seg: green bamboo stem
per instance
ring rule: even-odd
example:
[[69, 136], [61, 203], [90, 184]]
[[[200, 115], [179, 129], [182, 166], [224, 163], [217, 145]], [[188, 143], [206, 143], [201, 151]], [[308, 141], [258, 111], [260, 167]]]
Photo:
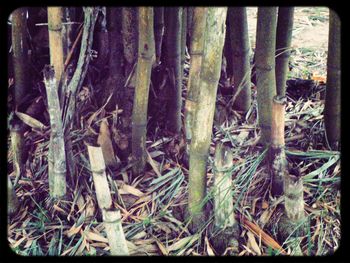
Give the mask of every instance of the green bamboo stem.
[[135, 161], [133, 168], [133, 174], [136, 175], [143, 172], [146, 161], [146, 134], [147, 118], [148, 102], [150, 79], [153, 61], [155, 60], [155, 46], [153, 30], [153, 8], [139, 7], [139, 17], [138, 21], [139, 30], [138, 57], [136, 73], [136, 86], [134, 100], [134, 105], [132, 115], [132, 151], [133, 161]]
[[251, 85], [250, 78], [251, 80], [250, 67], [250, 60], [249, 56], [250, 48], [248, 30], [247, 16], [245, 7], [229, 7], [228, 10], [228, 15], [230, 30], [230, 41], [232, 52], [232, 56], [227, 58], [228, 60], [232, 60], [232, 75], [234, 79], [234, 90], [233, 94], [237, 97], [233, 105], [235, 109], [245, 112], [247, 112], [250, 107], [251, 103]]
[[154, 7], [154, 29], [155, 41], [156, 65], [159, 65], [160, 62], [163, 39], [164, 33], [164, 7]]
[[259, 7], [258, 10], [257, 29], [256, 34], [256, 49], [255, 53], [256, 69], [257, 91], [258, 113], [259, 123], [261, 130], [261, 134], [260, 143], [265, 145], [269, 144], [271, 131], [272, 111], [272, 104], [273, 98], [276, 94], [275, 64], [276, 24], [276, 15], [277, 7]]
[[10, 178], [8, 175], [7, 193], [7, 206], [8, 216], [12, 215], [13, 214], [17, 211], [18, 211], [19, 205], [18, 199], [17, 197]]
[[199, 7], [194, 9], [193, 16], [193, 24], [194, 24], [190, 46], [190, 58], [191, 60], [190, 65], [189, 76], [187, 86], [187, 96], [185, 102], [185, 111], [184, 115], [185, 123], [186, 149], [187, 156], [189, 152], [191, 142], [192, 134], [192, 130], [191, 132], [193, 122], [192, 118], [198, 101], [198, 97], [200, 89], [199, 82], [200, 72], [201, 70], [204, 51], [204, 46], [205, 32], [206, 22], [207, 8], [201, 8]]
[[[199, 79], [200, 90], [198, 96], [198, 103], [193, 116], [193, 122], [191, 144], [190, 148], [189, 191], [189, 214], [192, 219], [192, 223], [191, 227], [194, 231], [203, 223], [205, 218], [203, 202], [206, 191], [206, 167], [208, 154], [211, 138], [213, 121], [218, 83], [220, 76], [223, 49], [225, 33], [225, 24], [227, 8], [216, 8], [210, 7], [207, 14], [203, 58]], [[193, 27], [197, 27], [196, 22]]]
[[168, 121], [167, 125], [169, 130], [176, 134], [179, 134], [181, 129], [181, 111], [182, 99], [181, 95], [182, 91], [181, 68], [181, 34], [182, 28], [181, 24], [182, 20], [182, 8], [178, 7], [165, 7], [166, 23], [166, 35], [167, 57], [167, 61], [166, 61], [170, 76], [169, 88], [168, 113]]
[[44, 69], [44, 81], [46, 88], [48, 104], [48, 109], [50, 117], [50, 123], [51, 129], [49, 150], [50, 158], [52, 158], [53, 165], [49, 159], [49, 186], [51, 183], [52, 189], [52, 193], [50, 190], [50, 196], [54, 198], [59, 198], [63, 197], [66, 193], [66, 162], [65, 145], [62, 121], [61, 118], [61, 112], [59, 104], [55, 74], [53, 67], [47, 65]]
[[62, 7], [47, 7], [48, 23], [49, 36], [50, 56], [50, 64], [54, 66], [56, 82], [58, 84], [61, 78], [61, 76], [64, 70], [64, 60], [63, 45], [62, 22]]
[[279, 7], [278, 10], [277, 33], [276, 34], [276, 80], [277, 94], [281, 96], [285, 96], [286, 90], [286, 82], [287, 76], [289, 69], [288, 64], [290, 56], [290, 50], [292, 39], [293, 22], [294, 12], [294, 7]]
[[340, 147], [340, 139], [341, 141], [340, 131], [341, 123], [340, 119], [341, 101], [340, 99], [341, 89], [341, 38], [340, 34], [341, 30], [341, 24], [339, 16], [332, 10], [330, 10], [329, 25], [328, 55], [327, 62], [327, 85], [326, 90], [325, 109], [324, 113], [326, 134], [328, 142], [333, 150], [338, 150]]

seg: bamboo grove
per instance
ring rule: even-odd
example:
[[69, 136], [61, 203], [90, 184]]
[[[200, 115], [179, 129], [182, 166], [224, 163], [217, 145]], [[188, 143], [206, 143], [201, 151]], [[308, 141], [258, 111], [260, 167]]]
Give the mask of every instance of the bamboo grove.
[[[110, 255], [130, 255], [121, 221], [121, 211], [113, 202], [108, 173], [130, 168], [132, 178], [139, 178], [145, 175], [150, 157], [146, 144], [150, 131], [150, 119], [155, 119], [178, 144], [183, 143], [183, 158], [176, 161], [188, 168], [188, 179], [187, 206], [184, 217], [192, 233], [199, 232], [210, 217], [214, 217], [213, 235], [218, 232], [222, 233], [213, 237], [215, 250], [222, 252], [229, 246], [236, 247], [231, 254], [237, 254], [240, 228], [231, 191], [235, 187], [232, 180], [233, 153], [229, 143], [216, 142], [214, 155], [210, 153], [219, 85], [224, 63], [230, 100], [229, 107], [243, 114], [247, 113], [255, 99], [252, 95], [252, 77], [256, 78], [259, 140], [256, 145], [268, 153], [263, 161], [268, 167], [272, 196], [283, 197], [284, 213], [277, 229], [283, 241], [291, 235], [296, 239], [304, 234], [302, 225], [305, 221], [303, 191], [303, 180], [299, 173], [290, 169], [286, 155], [285, 134], [286, 83], [288, 76], [288, 64], [291, 56], [294, 7], [259, 7], [257, 16], [256, 45], [253, 64], [250, 59], [253, 54], [248, 35], [247, 10], [243, 7], [46, 7], [46, 24], [39, 29], [47, 31], [48, 45], [39, 52], [47, 52], [49, 60], [36, 63], [42, 66], [40, 73], [28, 74], [30, 56], [40, 45], [34, 51], [27, 32], [36, 14], [29, 8], [23, 7], [11, 12], [11, 36], [10, 72], [14, 79], [13, 101], [9, 113], [9, 134], [13, 159], [14, 182], [8, 176], [8, 215], [12, 215], [21, 207], [15, 192], [19, 179], [24, 176], [28, 152], [24, 140], [24, 134], [29, 128], [48, 135], [47, 174], [47, 183], [52, 204], [67, 200], [67, 193], [74, 190], [73, 185], [78, 179], [77, 160], [72, 141], [72, 132], [79, 122], [79, 94], [89, 86], [95, 89], [92, 93], [98, 108], [90, 117], [85, 126], [84, 140], [85, 150], [89, 157], [91, 176], [110, 248]], [[340, 151], [340, 19], [334, 11], [330, 10], [327, 70], [327, 85], [324, 114], [326, 138], [332, 150]], [[35, 78], [40, 78], [43, 84], [44, 99], [40, 101], [34, 99], [33, 83]], [[209, 191], [207, 170], [213, 155], [213, 191]], [[105, 116], [107, 112], [113, 112], [113, 120], [104, 117], [97, 128], [92, 125], [95, 118]], [[188, 82], [184, 84], [185, 61], [189, 58]], [[207, 201], [208, 191], [213, 195], [213, 208], [209, 206]], [[160, 110], [157, 106], [162, 108], [166, 117], [162, 119], [157, 119]], [[94, 75], [103, 76], [99, 83], [94, 82]], [[44, 124], [44, 111], [47, 112], [49, 123]], [[166, 97], [161, 104], [156, 102], [160, 96]], [[112, 132], [117, 139], [112, 143]]]

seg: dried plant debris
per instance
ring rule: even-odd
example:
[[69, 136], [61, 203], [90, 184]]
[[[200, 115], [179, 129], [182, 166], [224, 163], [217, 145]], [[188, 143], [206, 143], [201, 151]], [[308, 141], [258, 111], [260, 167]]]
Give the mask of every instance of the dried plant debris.
[[[294, 49], [291, 74], [288, 82], [285, 127], [285, 150], [290, 170], [301, 176], [304, 184], [305, 232], [299, 239], [288, 238], [280, 241], [276, 227], [283, 214], [284, 199], [272, 197], [270, 190], [270, 179], [265, 159], [268, 153], [257, 144], [260, 136], [257, 117], [256, 88], [252, 87], [252, 105], [246, 113], [235, 111], [227, 105], [232, 97], [219, 93], [217, 102], [221, 111], [214, 125], [207, 170], [207, 195], [205, 201], [207, 216], [194, 234], [188, 228], [187, 198], [188, 188], [188, 167], [181, 161], [185, 146], [182, 138], [175, 138], [163, 129], [161, 120], [166, 119], [164, 107], [166, 95], [164, 86], [167, 80], [157, 80], [158, 75], [154, 75], [150, 89], [150, 117], [146, 142], [146, 168], [144, 173], [133, 178], [130, 159], [122, 155], [121, 150], [128, 147], [128, 136], [120, 133], [122, 111], [118, 107], [113, 111], [105, 110], [96, 100], [93, 83], [97, 83], [102, 79], [92, 79], [81, 89], [70, 134], [73, 154], [75, 175], [67, 183], [67, 193], [65, 198], [57, 201], [50, 198], [48, 190], [48, 154], [50, 131], [47, 117], [18, 113], [30, 128], [24, 134], [26, 144], [30, 146], [25, 171], [14, 188], [19, 207], [8, 219], [8, 241], [12, 250], [21, 255], [58, 255], [62, 256], [87, 255], [110, 255], [110, 249], [101, 212], [96, 198], [87, 148], [85, 141], [98, 141], [104, 151], [114, 150], [106, 160], [114, 168], [106, 167], [106, 175], [114, 207], [120, 211], [121, 223], [130, 255], [292, 255], [298, 252], [306, 256], [332, 254], [340, 245], [340, 180], [341, 169], [339, 152], [330, 151], [325, 135], [323, 114], [324, 106], [324, 84], [314, 76], [324, 76], [326, 61], [325, 46], [317, 49], [308, 46], [309, 50], [298, 47]], [[224, 174], [232, 178], [232, 198], [235, 220], [240, 227], [238, 242], [230, 244], [222, 251], [216, 251], [213, 240], [222, 233], [214, 228], [214, 161], [215, 145], [220, 142], [225, 143], [232, 152], [232, 164]], [[328, 14], [322, 9], [308, 12], [306, 7], [296, 8], [295, 35], [301, 39], [304, 29], [308, 32], [314, 27], [324, 27], [328, 22]], [[185, 98], [190, 59], [186, 55], [181, 95]], [[16, 177], [12, 167], [13, 154], [9, 148], [8, 155], [8, 175], [13, 183]], [[252, 32], [251, 21], [255, 19], [253, 11], [248, 7], [249, 31]], [[295, 242], [301, 251], [295, 251]]]

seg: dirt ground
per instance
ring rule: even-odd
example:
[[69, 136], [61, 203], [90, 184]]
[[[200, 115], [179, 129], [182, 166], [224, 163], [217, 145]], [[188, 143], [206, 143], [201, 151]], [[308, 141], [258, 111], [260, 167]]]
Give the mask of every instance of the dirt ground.
[[[290, 77], [298, 77], [307, 78], [309, 74], [318, 74], [326, 76], [326, 63], [328, 43], [328, 33], [329, 29], [328, 25], [329, 19], [329, 7], [295, 7], [293, 31], [292, 46], [294, 50], [292, 54], [292, 61], [297, 63], [296, 68], [291, 74]], [[257, 7], [247, 7], [248, 23], [248, 28], [251, 46], [255, 50], [255, 40], [257, 20]]]

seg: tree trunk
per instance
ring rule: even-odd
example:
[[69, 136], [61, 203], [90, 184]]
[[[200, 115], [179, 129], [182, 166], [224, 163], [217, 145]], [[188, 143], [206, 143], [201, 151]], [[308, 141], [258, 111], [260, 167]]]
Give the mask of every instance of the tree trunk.
[[[192, 223], [191, 228], [195, 231], [205, 222], [204, 205], [203, 203], [206, 192], [206, 167], [208, 154], [211, 138], [213, 121], [218, 83], [220, 76], [223, 49], [225, 33], [225, 24], [227, 8], [216, 8], [210, 7], [207, 14], [203, 58], [201, 65], [199, 80], [199, 86], [198, 103], [193, 116], [193, 124], [190, 151], [189, 188], [189, 213], [192, 218]], [[198, 26], [195, 22], [194, 27]]]
[[189, 77], [187, 85], [187, 97], [185, 103], [185, 125], [186, 147], [186, 154], [189, 155], [189, 151], [191, 142], [192, 135], [193, 117], [198, 101], [198, 97], [200, 89], [200, 85], [199, 81], [204, 51], [205, 30], [206, 26], [206, 22], [207, 8], [195, 8], [193, 15], [193, 29], [191, 41], [190, 46], [190, 57], [191, 61], [190, 64]]
[[340, 69], [341, 61], [341, 51], [340, 47], [341, 37], [340, 35], [341, 25], [339, 17], [334, 11], [330, 10], [329, 25], [328, 59], [327, 60], [327, 82], [326, 95], [324, 115], [325, 121], [326, 135], [329, 143], [332, 149], [336, 150], [340, 150], [340, 115], [341, 103], [340, 99], [341, 79], [341, 67]]
[[283, 194], [283, 179], [287, 170], [287, 162], [285, 154], [285, 141], [284, 137], [285, 117], [285, 111], [286, 99], [285, 97], [275, 96], [273, 100], [272, 111], [271, 141], [271, 145], [269, 150], [270, 160], [269, 162], [270, 166], [270, 171], [272, 183], [272, 188], [271, 190], [273, 195], [276, 196]]
[[272, 116], [272, 104], [273, 98], [276, 94], [275, 64], [275, 54], [276, 32], [276, 15], [277, 7], [259, 7], [258, 10], [255, 57], [256, 65], [257, 95], [259, 124], [261, 129], [261, 134], [260, 143], [264, 145], [269, 144], [270, 140]]
[[164, 33], [164, 7], [154, 7], [154, 29], [155, 39], [156, 65], [160, 65], [161, 51]]
[[58, 86], [59, 81], [60, 83], [61, 76], [64, 70], [64, 59], [63, 46], [62, 23], [62, 7], [47, 7], [48, 21], [49, 38], [50, 52], [50, 64], [54, 67], [56, 82]]
[[248, 30], [247, 16], [245, 7], [232, 7], [228, 9], [228, 15], [230, 30], [230, 40], [232, 52], [232, 57], [228, 57], [227, 59], [232, 61], [232, 75], [234, 79], [234, 97], [237, 96], [233, 104], [235, 109], [245, 112], [247, 112], [250, 107], [251, 103], [251, 82], [250, 61], [249, 54], [250, 50]]
[[139, 7], [139, 32], [138, 53], [136, 85], [132, 118], [132, 150], [133, 160], [135, 163], [133, 167], [133, 174], [136, 175], [143, 172], [146, 161], [146, 154], [145, 150], [146, 144], [146, 136], [147, 118], [148, 102], [150, 79], [153, 61], [155, 60], [155, 47], [153, 27], [153, 8]]
[[281, 96], [285, 96], [286, 90], [286, 82], [287, 76], [289, 69], [288, 65], [290, 54], [290, 50], [292, 38], [293, 22], [294, 11], [294, 7], [279, 7], [278, 12], [277, 30], [276, 37], [276, 79], [277, 95]]
[[169, 84], [168, 116], [168, 121], [167, 126], [170, 131], [176, 134], [179, 134], [181, 130], [181, 111], [182, 99], [181, 95], [182, 91], [181, 70], [181, 32], [182, 12], [182, 8], [178, 7], [165, 7], [166, 25], [166, 39], [167, 61], [166, 61], [169, 72], [170, 79]]

